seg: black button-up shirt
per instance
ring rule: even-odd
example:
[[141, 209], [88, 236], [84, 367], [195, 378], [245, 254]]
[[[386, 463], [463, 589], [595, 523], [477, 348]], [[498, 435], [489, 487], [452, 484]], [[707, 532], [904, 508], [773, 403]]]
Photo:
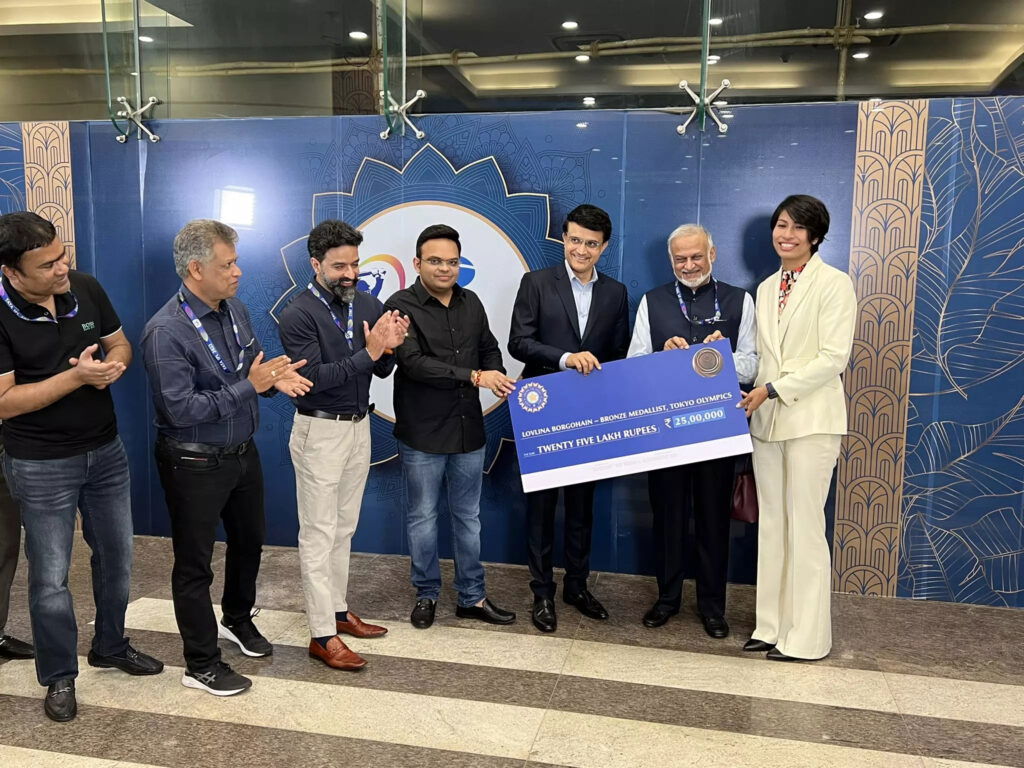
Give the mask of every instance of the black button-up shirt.
[[[121, 323], [104, 290], [90, 274], [70, 270], [70, 292], [54, 296], [57, 318], [53, 318], [43, 306], [26, 301], [3, 276], [3, 286], [13, 304], [25, 318], [48, 318], [45, 322], [20, 319], [7, 305], [0, 306], [0, 375], [13, 375], [16, 385], [38, 383], [70, 368], [69, 357], [79, 357], [84, 349], [121, 330]], [[114, 407], [109, 387], [101, 390], [86, 384], [42, 409], [10, 418], [4, 424], [6, 450], [13, 458], [39, 460], [63, 458], [84, 454], [113, 440], [117, 435]], [[74, 309], [77, 300], [78, 311], [71, 317], [65, 316]], [[97, 359], [102, 358], [102, 348], [92, 355]]]
[[[185, 313], [176, 294], [145, 324], [141, 344], [156, 413], [156, 426], [160, 435], [177, 441], [199, 443], [222, 447], [233, 447], [251, 438], [258, 427], [258, 401], [256, 391], [247, 378], [253, 359], [263, 348], [254, 336], [248, 311], [240, 300], [232, 298], [222, 301], [218, 309], [211, 308], [182, 285], [180, 291], [203, 326], [230, 372], [224, 371]], [[245, 350], [242, 368], [236, 374], [235, 369], [243, 346]], [[232, 319], [237, 327], [238, 340], [232, 328]], [[265, 394], [272, 395], [277, 391], [272, 388]]]
[[[384, 354], [375, 363], [365, 349], [364, 320], [372, 328], [384, 311], [382, 303], [370, 294], [357, 291], [353, 302], [353, 346], [350, 350], [343, 330], [336, 325], [327, 307], [308, 290], [303, 290], [290, 301], [279, 317], [279, 335], [286, 353], [295, 361], [305, 359], [309, 362], [299, 373], [314, 383], [308, 395], [292, 399], [299, 410], [320, 410], [338, 414], [364, 414], [368, 410], [371, 375], [386, 378], [395, 367], [394, 355]], [[318, 288], [322, 296], [330, 296], [330, 307], [344, 328], [347, 322], [348, 306], [326, 289]]]
[[397, 349], [398, 365], [394, 387], [395, 437], [416, 450], [433, 453], [462, 453], [476, 450], [484, 446], [485, 436], [479, 392], [471, 383], [472, 370], [505, 370], [497, 341], [491, 332], [483, 304], [474, 292], [456, 285], [447, 307], [428, 293], [418, 278], [414, 285], [391, 296], [386, 305], [387, 311], [396, 309], [411, 319], [409, 335]]

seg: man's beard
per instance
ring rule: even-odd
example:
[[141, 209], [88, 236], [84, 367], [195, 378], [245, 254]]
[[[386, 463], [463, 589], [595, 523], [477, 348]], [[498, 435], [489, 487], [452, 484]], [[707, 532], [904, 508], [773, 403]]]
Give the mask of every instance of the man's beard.
[[698, 278], [694, 280], [689, 280], [682, 278], [678, 278], [680, 283], [691, 290], [695, 291], [707, 282], [711, 276], [711, 269], [708, 273], [703, 274]]
[[326, 285], [338, 299], [344, 303], [352, 303], [356, 292], [356, 288], [354, 283], [347, 285], [343, 284], [341, 280], [331, 280], [324, 277], [324, 282]]

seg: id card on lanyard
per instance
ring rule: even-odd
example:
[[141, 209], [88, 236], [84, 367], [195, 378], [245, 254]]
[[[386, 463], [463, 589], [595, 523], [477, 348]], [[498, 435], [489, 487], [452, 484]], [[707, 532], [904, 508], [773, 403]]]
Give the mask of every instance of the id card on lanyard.
[[[231, 374], [232, 371], [219, 353], [202, 323], [188, 303], [183, 293], [179, 291], [177, 297], [184, 313], [190, 321], [201, 339], [207, 347], [211, 355], [225, 373]], [[225, 310], [231, 323], [233, 333], [240, 350], [236, 367], [233, 372], [237, 374], [243, 369], [245, 351], [255, 343], [255, 336], [248, 343], [243, 344], [240, 338], [237, 324], [234, 319], [229, 307], [225, 302]]]

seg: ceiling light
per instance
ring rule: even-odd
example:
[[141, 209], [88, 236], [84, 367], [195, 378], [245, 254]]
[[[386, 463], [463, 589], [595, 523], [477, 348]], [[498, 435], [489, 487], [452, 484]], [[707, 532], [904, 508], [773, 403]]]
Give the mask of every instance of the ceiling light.
[[868, 51], [858, 51], [852, 54], [852, 58], [856, 59], [861, 60], [869, 58], [870, 54]]
[[575, 57], [575, 61], [581, 63], [586, 63], [590, 61], [590, 56], [586, 54], [580, 54]]
[[154, 38], [150, 36], [146, 35], [139, 35], [139, 41], [145, 43], [150, 43], [154, 42]]
[[714, 61], [716, 62], [720, 60], [721, 56], [716, 54], [709, 54], [708, 56], [708, 60], [710, 61]]
[[713, 102], [713, 106], [722, 107], [727, 106], [728, 103], [727, 100], [720, 99]]
[[578, 122], [577, 124], [576, 122], [576, 127], [580, 129], [585, 129], [589, 126], [589, 122]]
[[707, 61], [707, 63], [710, 67], [710, 65], [714, 65], [718, 63], [718, 59], [709, 57]]
[[878, 102], [882, 101], [882, 97], [871, 97], [868, 101], [874, 102]]
[[572, 20], [568, 20], [561, 23], [563, 29], [571, 31], [578, 29], [579, 23]]
[[723, 23], [723, 19], [718, 17], [714, 17], [709, 19], [708, 24], [711, 26], [718, 26]]
[[349, 37], [354, 40], [361, 41], [368, 39], [368, 34], [365, 32], [356, 30], [349, 33]]
[[874, 21], [881, 19], [884, 15], [884, 12], [880, 10], [876, 10], [865, 13], [863, 17], [865, 20]]
[[595, 97], [589, 96], [583, 98], [583, 104], [586, 106], [594, 106], [596, 102]]

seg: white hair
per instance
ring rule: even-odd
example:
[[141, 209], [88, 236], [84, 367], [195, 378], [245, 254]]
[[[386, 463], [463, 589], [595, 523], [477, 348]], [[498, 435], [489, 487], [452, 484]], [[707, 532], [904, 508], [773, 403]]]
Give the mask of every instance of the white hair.
[[238, 234], [233, 228], [218, 221], [207, 219], [197, 219], [189, 222], [178, 232], [173, 243], [173, 253], [177, 275], [183, 280], [189, 276], [188, 267], [193, 260], [203, 265], [209, 263], [214, 257], [213, 247], [219, 242], [234, 246], [238, 241]]
[[676, 239], [683, 237], [695, 236], [699, 235], [705, 237], [707, 241], [709, 252], [714, 246], [713, 238], [708, 230], [698, 224], [692, 223], [686, 223], [677, 227], [672, 231], [667, 240], [667, 247], [669, 255], [672, 256], [672, 242]]

